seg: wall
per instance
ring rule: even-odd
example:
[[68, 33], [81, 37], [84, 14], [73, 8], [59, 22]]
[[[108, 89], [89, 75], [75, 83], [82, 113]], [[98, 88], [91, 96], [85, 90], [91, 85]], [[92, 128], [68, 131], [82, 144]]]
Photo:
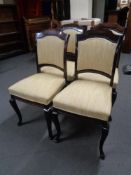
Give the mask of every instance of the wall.
[[71, 12], [71, 17], [72, 19], [83, 18], [91, 18], [92, 16], [92, 1], [94, 0], [70, 0]]
[[15, 0], [4, 0], [4, 3], [7, 4], [14, 4], [15, 2]]
[[3, 4], [3, 0], [0, 0], [0, 4]]
[[0, 4], [15, 4], [15, 0], [0, 0]]
[[104, 18], [104, 14], [105, 4], [105, 0], [93, 0], [93, 15], [92, 13], [93, 17], [98, 18], [100, 18], [103, 22]]

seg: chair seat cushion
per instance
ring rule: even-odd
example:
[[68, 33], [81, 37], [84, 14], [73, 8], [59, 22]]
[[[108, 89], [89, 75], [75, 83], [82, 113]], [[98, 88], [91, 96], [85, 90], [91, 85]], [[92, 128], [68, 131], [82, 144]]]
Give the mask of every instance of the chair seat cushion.
[[[67, 80], [69, 81], [73, 81], [74, 80], [75, 72], [75, 63], [72, 61], [67, 61]], [[41, 68], [41, 72], [44, 72], [50, 74], [54, 74], [58, 76], [58, 75], [62, 77], [63, 77], [63, 72], [60, 70], [54, 67], [45, 66]]]
[[57, 94], [53, 100], [53, 106], [58, 109], [68, 112], [76, 114], [85, 116], [102, 120], [107, 121], [111, 113], [112, 101], [112, 89], [108, 84], [95, 82], [91, 81], [80, 80], [76, 80], [65, 88], [59, 93]]
[[9, 87], [9, 92], [10, 94], [30, 101], [35, 102], [42, 104], [47, 105], [51, 102], [54, 96], [64, 87], [65, 83], [65, 79], [62, 77], [44, 73], [37, 73], [20, 81]]

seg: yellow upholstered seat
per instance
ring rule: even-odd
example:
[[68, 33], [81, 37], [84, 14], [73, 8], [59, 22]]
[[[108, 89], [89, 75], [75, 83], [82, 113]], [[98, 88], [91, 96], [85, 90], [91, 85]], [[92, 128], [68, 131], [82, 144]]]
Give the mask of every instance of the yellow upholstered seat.
[[50, 104], [50, 103], [55, 95], [62, 89], [65, 83], [65, 79], [62, 77], [44, 73], [38, 73], [19, 81], [13, 85], [9, 87], [9, 92], [10, 94], [21, 98], [27, 100], [34, 102], [35, 102], [46, 105]]
[[104, 83], [101, 83], [93, 81], [81, 80], [77, 80], [72, 83], [67, 87], [62, 90], [53, 100], [53, 103], [54, 107], [60, 109], [64, 111], [89, 117], [94, 118], [100, 119], [101, 120], [108, 121], [109, 115], [110, 117], [112, 102], [111, 96], [112, 92], [112, 88], [108, 85]]

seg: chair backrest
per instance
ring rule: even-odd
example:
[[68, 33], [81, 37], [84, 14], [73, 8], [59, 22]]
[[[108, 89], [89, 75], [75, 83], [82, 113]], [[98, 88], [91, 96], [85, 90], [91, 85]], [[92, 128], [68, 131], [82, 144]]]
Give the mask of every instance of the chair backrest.
[[86, 26], [80, 26], [73, 24], [69, 25], [65, 25], [61, 27], [61, 31], [64, 33], [69, 35], [69, 38], [67, 48], [67, 55], [76, 56], [76, 35], [81, 34], [83, 34], [86, 30]]
[[111, 31], [107, 30], [89, 30], [91, 31], [87, 31], [86, 34], [77, 36], [77, 53], [76, 72], [76, 78], [78, 78], [78, 74], [82, 73], [91, 72], [97, 73], [107, 77], [111, 79], [110, 83], [112, 86], [113, 82], [117, 58], [116, 57], [118, 50], [118, 44], [120, 37], [113, 34]]
[[[123, 39], [125, 35], [126, 29], [127, 28], [123, 27], [116, 23], [100, 23], [102, 24], [98, 24], [98, 25], [94, 27], [94, 30], [105, 30], [105, 29], [109, 30], [115, 35], [121, 36], [120, 37], [120, 39], [118, 44], [121, 51], [122, 47], [123, 41]], [[118, 68], [120, 57], [120, 51], [119, 54], [117, 57], [117, 66]]]
[[46, 30], [48, 31], [39, 32], [41, 33], [36, 33], [37, 49], [36, 54], [37, 52], [37, 66], [38, 72], [40, 72], [40, 68], [45, 66], [49, 66], [57, 68], [64, 72], [65, 77], [66, 76], [65, 69], [66, 71], [65, 65], [66, 67], [65, 57], [67, 46], [68, 39], [68, 35], [65, 34], [60, 31], [52, 30]]

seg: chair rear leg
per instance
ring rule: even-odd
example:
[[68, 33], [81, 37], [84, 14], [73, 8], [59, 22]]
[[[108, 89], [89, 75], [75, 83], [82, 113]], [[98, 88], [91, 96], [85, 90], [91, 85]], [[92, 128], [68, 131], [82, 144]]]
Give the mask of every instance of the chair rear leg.
[[61, 130], [59, 120], [58, 121], [58, 116], [57, 112], [52, 112], [52, 119], [54, 124], [56, 128], [57, 133], [55, 138], [54, 139], [58, 144], [60, 141]]
[[109, 120], [107, 121], [111, 122], [112, 120], [111, 114], [109, 117]]
[[[112, 106], [113, 106], [115, 102], [117, 97], [117, 93], [116, 89], [113, 89], [112, 94]], [[112, 121], [112, 117], [110, 115], [109, 117], [109, 121]]]
[[50, 140], [52, 140], [53, 139], [52, 128], [51, 113], [49, 110], [44, 110], [45, 114], [46, 122], [47, 124], [48, 132]]
[[109, 131], [109, 123], [107, 122], [102, 122], [102, 133], [100, 141], [99, 149], [100, 153], [100, 157], [103, 161], [105, 159], [105, 155], [103, 150], [103, 146], [106, 139], [108, 135]]
[[17, 124], [19, 125], [17, 126], [21, 126], [22, 124], [22, 116], [20, 111], [16, 102], [15, 97], [11, 96], [10, 100], [9, 101], [11, 105], [16, 113], [18, 117], [18, 121], [19, 120]]

